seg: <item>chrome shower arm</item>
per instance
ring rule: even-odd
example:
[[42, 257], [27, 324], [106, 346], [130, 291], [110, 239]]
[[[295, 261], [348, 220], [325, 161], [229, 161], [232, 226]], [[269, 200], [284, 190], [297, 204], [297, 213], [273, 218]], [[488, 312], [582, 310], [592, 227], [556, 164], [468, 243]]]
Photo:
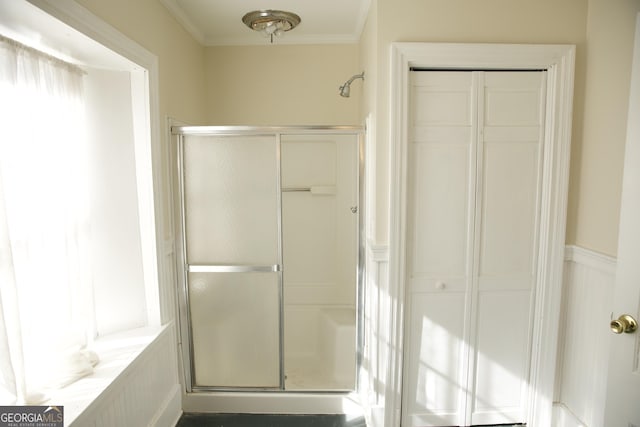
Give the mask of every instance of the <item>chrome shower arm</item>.
[[364, 70], [362, 73], [354, 75], [350, 78], [342, 85], [339, 88], [341, 97], [349, 97], [350, 95], [350, 86], [353, 81], [360, 78], [364, 81]]

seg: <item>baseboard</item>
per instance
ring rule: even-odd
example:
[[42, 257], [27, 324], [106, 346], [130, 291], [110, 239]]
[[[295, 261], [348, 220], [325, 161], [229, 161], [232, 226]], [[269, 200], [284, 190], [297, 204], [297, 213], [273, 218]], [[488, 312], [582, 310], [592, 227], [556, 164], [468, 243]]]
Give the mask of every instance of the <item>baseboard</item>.
[[554, 403], [553, 408], [552, 422], [554, 427], [590, 427], [583, 423], [568, 410], [562, 403]]
[[180, 384], [176, 384], [161, 406], [151, 422], [149, 424], [150, 426], [165, 427], [175, 427], [182, 414], [182, 392]]

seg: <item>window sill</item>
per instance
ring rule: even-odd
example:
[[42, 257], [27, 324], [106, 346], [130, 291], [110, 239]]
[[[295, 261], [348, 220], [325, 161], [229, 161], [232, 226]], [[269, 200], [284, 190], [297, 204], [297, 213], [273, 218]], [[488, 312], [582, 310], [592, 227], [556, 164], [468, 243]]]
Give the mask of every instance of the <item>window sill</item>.
[[167, 330], [167, 326], [145, 327], [102, 337], [95, 341], [92, 349], [98, 354], [100, 360], [93, 373], [63, 388], [56, 390], [52, 390], [48, 393], [50, 398], [45, 404], [52, 405], [64, 406], [64, 413], [65, 425], [70, 425], [82, 414], [94, 405], [98, 405], [102, 397], [106, 395], [111, 388], [117, 387], [119, 383], [125, 380], [128, 375], [135, 367], [137, 359], [148, 349], [153, 346], [160, 336]]

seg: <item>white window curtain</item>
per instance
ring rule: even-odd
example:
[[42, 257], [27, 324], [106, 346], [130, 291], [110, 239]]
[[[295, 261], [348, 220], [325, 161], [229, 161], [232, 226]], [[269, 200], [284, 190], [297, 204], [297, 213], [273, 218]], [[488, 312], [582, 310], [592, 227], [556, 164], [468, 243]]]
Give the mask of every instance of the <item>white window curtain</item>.
[[0, 36], [0, 405], [33, 404], [46, 400], [46, 388], [63, 386], [90, 372], [95, 361], [88, 357], [84, 349], [93, 336], [94, 327], [89, 263], [86, 152], [82, 94], [83, 73], [79, 68]]

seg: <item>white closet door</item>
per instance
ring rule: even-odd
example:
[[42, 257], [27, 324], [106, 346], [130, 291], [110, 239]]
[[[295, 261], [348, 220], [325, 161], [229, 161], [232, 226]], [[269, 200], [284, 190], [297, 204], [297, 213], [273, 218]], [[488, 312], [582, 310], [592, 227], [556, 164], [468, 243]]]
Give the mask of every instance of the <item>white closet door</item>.
[[525, 421], [531, 338], [533, 292], [536, 279], [541, 165], [544, 110], [544, 72], [485, 72], [479, 78], [483, 103], [479, 116], [482, 131], [479, 138], [478, 210], [476, 214], [477, 222], [476, 256], [478, 265], [476, 276], [477, 289], [474, 293], [476, 336], [471, 338], [475, 343], [474, 390], [471, 425], [494, 424]]
[[409, 150], [409, 181], [407, 247], [407, 318], [405, 330], [408, 338], [405, 353], [405, 374], [403, 405], [405, 415], [403, 425], [412, 426], [462, 425], [466, 398], [468, 352], [470, 300], [468, 296], [471, 289], [474, 191], [475, 172], [476, 104], [475, 75], [469, 72], [412, 72], [413, 85], [412, 108], [414, 112]]
[[441, 72], [412, 72], [412, 117], [409, 153], [407, 240], [407, 304], [403, 408], [403, 426], [437, 426], [494, 424], [525, 421], [526, 386], [529, 372], [532, 291], [535, 281], [543, 111], [544, 72]]

